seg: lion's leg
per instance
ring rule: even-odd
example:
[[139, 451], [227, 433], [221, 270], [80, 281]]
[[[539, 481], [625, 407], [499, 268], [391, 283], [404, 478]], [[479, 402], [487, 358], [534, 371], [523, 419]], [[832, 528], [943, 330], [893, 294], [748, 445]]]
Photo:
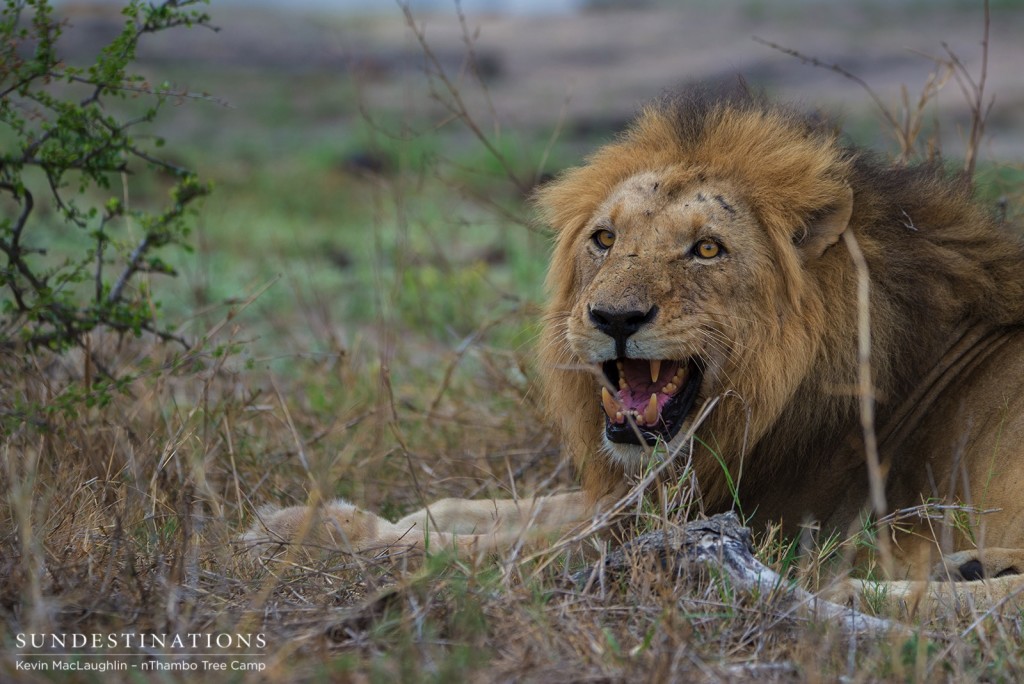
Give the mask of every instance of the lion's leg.
[[[914, 580], [890, 581], [846, 580], [846, 601], [856, 596], [879, 608], [884, 606], [903, 611], [910, 615], [933, 614], [937, 612], [967, 608], [986, 610], [1003, 604], [1020, 609], [1024, 608], [1024, 575], [1014, 574], [986, 580], [970, 581], [918, 581]], [[842, 597], [843, 592], [832, 592], [832, 601]]]
[[269, 549], [273, 550], [287, 544], [300, 544], [327, 549], [341, 549], [349, 551], [360, 551], [378, 545], [381, 538], [393, 536], [392, 523], [339, 499], [319, 507], [309, 506], [294, 506], [281, 509], [271, 506], [262, 507], [258, 512], [256, 520], [240, 540], [252, 550], [260, 553]]
[[553, 532], [582, 522], [592, 517], [596, 507], [588, 502], [582, 492], [577, 491], [555, 495], [513, 500], [472, 500], [452, 498], [440, 500], [399, 520], [394, 526], [404, 529], [422, 528], [461, 535], [491, 534], [508, 532], [521, 533], [528, 528], [541, 532], [548, 530]]
[[386, 544], [416, 548], [453, 549], [475, 552], [497, 551], [511, 548], [521, 541], [560, 536], [592, 518], [599, 506], [590, 502], [581, 491], [517, 500], [483, 500], [443, 499], [390, 525], [389, 538], [382, 539]]
[[457, 548], [469, 550], [495, 550], [513, 546], [520, 538], [561, 534], [591, 517], [596, 509], [580, 491], [564, 494], [520, 500], [476, 500], [444, 499], [393, 523], [339, 499], [321, 507], [296, 506], [283, 509], [262, 509], [257, 520], [241, 540], [257, 551], [292, 543], [353, 552], [391, 548]]
[[934, 542], [921, 542], [910, 557], [904, 568], [904, 576], [918, 579], [879, 581], [847, 579], [831, 589], [829, 595], [832, 600], [848, 601], [858, 596], [877, 606], [887, 606], [911, 614], [933, 614], [939, 611], [969, 607], [986, 609], [1002, 602], [1024, 609], [1024, 549], [994, 548], [963, 551], [943, 555], [941, 561], [932, 565], [929, 573], [928, 549], [932, 551], [930, 558], [935, 559], [936, 547]]

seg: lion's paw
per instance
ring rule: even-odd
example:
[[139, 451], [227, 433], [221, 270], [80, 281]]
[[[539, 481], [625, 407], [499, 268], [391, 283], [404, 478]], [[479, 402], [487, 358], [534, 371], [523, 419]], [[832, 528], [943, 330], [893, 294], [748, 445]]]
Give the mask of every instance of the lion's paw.
[[273, 556], [290, 544], [301, 544], [312, 549], [358, 551], [376, 541], [381, 525], [388, 526], [387, 522], [341, 499], [337, 499], [321, 507], [299, 506], [280, 508], [272, 505], [261, 507], [252, 526], [238, 539], [246, 550], [259, 556]]
[[1004, 549], [994, 548], [983, 551], [973, 550], [947, 554], [932, 570], [932, 580], [970, 581], [1003, 577], [1020, 574], [1024, 564], [1024, 551], [1017, 549]]

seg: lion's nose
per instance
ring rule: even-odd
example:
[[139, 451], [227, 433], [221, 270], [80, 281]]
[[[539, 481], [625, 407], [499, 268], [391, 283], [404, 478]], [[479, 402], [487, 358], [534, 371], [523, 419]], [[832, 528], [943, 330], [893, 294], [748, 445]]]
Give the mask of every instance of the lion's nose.
[[593, 307], [589, 308], [589, 318], [596, 328], [611, 337], [615, 341], [617, 357], [621, 358], [626, 356], [625, 349], [627, 339], [654, 319], [658, 311], [658, 306], [653, 306], [646, 311], [633, 309], [627, 310], [608, 309]]

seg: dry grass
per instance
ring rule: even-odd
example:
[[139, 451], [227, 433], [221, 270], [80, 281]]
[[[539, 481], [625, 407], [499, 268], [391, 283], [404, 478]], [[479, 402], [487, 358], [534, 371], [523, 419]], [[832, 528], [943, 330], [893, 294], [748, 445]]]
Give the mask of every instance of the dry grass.
[[[298, 547], [269, 564], [255, 562], [232, 542], [261, 504], [314, 502], [342, 495], [392, 517], [444, 496], [506, 496], [547, 491], [572, 484], [532, 391], [531, 350], [521, 337], [535, 329], [536, 303], [495, 286], [484, 304], [492, 309], [453, 343], [439, 344], [394, 303], [415, 263], [415, 248], [402, 242], [394, 253], [376, 246], [378, 313], [359, 332], [344, 336], [316, 296], [301, 300], [299, 313], [277, 323], [326, 354], [294, 349], [284, 364], [247, 363], [247, 339], [258, 333], [237, 322], [247, 303], [202, 316], [203, 340], [184, 356], [144, 342], [94, 335], [91, 359], [0, 352], [0, 476], [4, 495], [0, 508], [0, 678], [50, 682], [57, 674], [17, 670], [27, 649], [16, 646], [18, 633], [263, 634], [259, 656], [233, 659], [265, 665], [263, 671], [227, 673], [243, 681], [585, 681], [1015, 681], [1024, 678], [1020, 614], [985, 615], [968, 606], [924, 618], [910, 616], [907, 635], [851, 635], [789, 607], [777, 594], [743, 595], [721, 578], [688, 574], [638, 557], [627, 574], [580, 587], [570, 577], [616, 540], [595, 536], [547, 553], [518, 549], [500, 558], [429, 557], [423, 564], [402, 558], [357, 557]], [[790, 580], [818, 590], [841, 565], [842, 550], [826, 540], [781, 540], [770, 529], [758, 539], [758, 558]], [[505, 159], [488, 123], [481, 123], [459, 97], [460, 88], [485, 88], [483, 80], [461, 79], [434, 63], [434, 95], [496, 155], [499, 170], [519, 190], [531, 181]], [[376, 219], [415, 225], [416, 192], [424, 180], [381, 177], [359, 186], [379, 212]], [[686, 480], [637, 507], [636, 529], [671, 529], [697, 512]], [[902, 151], [927, 149], [914, 137], [932, 92], [959, 68], [952, 53], [922, 95], [899, 121]], [[205, 648], [193, 656], [149, 645], [117, 660], [201, 663], [232, 649]], [[524, 207], [483, 201], [473, 204], [500, 231], [524, 231]], [[221, 681], [225, 676], [201, 671], [163, 673], [168, 681]], [[106, 389], [100, 367], [130, 381]], [[102, 681], [136, 680], [138, 672], [107, 673]], [[459, 264], [441, 264], [442, 277], [461, 273]], [[60, 679], [97, 681], [91, 672], [78, 672]], [[471, 49], [463, 76], [476, 74]], [[977, 87], [978, 115], [987, 112]]]

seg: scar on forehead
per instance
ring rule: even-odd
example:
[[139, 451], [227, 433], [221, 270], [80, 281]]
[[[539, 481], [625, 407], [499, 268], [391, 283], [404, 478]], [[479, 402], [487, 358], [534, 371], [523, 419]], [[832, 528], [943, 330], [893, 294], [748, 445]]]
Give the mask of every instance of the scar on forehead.
[[724, 199], [722, 195], [716, 195], [714, 198], [722, 208], [730, 214], [735, 215], [736, 212], [734, 208]]
[[659, 192], [668, 201], [674, 200], [681, 190], [683, 186], [683, 179], [669, 176], [653, 183], [651, 187], [652, 194]]
[[609, 217], [610, 221], [613, 226], [617, 225], [619, 216], [620, 216], [622, 209], [622, 202], [617, 202], [612, 208], [610, 212]]

